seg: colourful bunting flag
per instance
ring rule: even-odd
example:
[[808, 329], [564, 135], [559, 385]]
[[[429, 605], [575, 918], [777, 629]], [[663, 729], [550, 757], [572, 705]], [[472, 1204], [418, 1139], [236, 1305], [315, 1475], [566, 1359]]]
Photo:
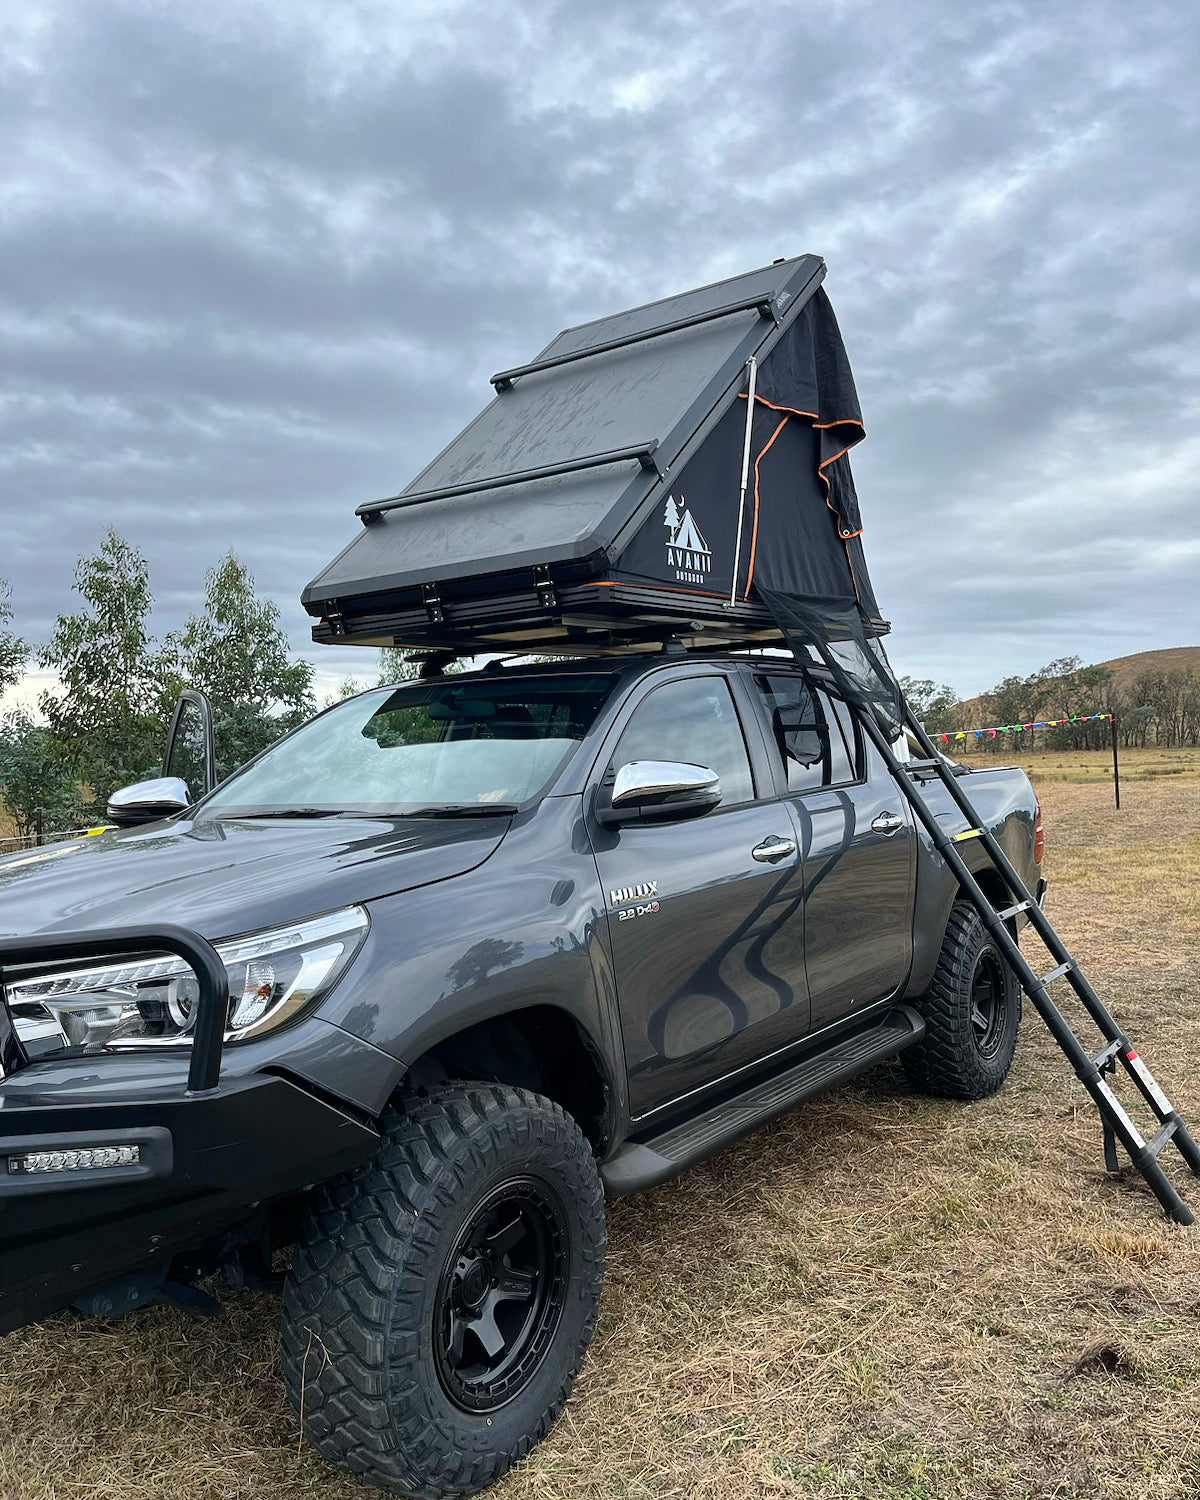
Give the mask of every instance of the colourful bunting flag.
[[1098, 713], [1089, 715], [1076, 715], [1050, 720], [1044, 720], [997, 726], [989, 726], [972, 730], [963, 730], [944, 732], [939, 735], [941, 741], [948, 744], [952, 741], [964, 741], [970, 733], [979, 741], [986, 734], [993, 738], [1002, 733], [1017, 733], [1044, 728], [1063, 726], [1069, 723], [1085, 723], [1099, 721], [1112, 722], [1114, 716], [1110, 713]]

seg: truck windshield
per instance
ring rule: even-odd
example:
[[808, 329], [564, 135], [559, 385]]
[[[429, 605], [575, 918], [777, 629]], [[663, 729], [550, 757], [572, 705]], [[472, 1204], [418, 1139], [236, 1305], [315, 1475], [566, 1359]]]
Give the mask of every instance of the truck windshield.
[[612, 688], [615, 674], [565, 674], [552, 676], [445, 679], [370, 692], [344, 702], [295, 732], [219, 787], [203, 804], [202, 816], [314, 817], [348, 813], [398, 816], [412, 814], [482, 815], [489, 811], [507, 811], [540, 795], [581, 741]]

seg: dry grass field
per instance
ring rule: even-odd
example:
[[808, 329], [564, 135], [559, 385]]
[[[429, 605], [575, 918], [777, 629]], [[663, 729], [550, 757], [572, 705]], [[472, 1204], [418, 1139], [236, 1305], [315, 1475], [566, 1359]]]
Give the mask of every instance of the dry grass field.
[[[996, 1097], [968, 1107], [913, 1096], [897, 1067], [885, 1068], [773, 1125], [668, 1186], [611, 1207], [609, 1276], [598, 1336], [573, 1400], [547, 1443], [493, 1492], [497, 1500], [749, 1500], [753, 1497], [903, 1500], [1182, 1499], [1200, 1494], [1200, 1230], [1171, 1226], [1136, 1181], [1104, 1178], [1097, 1120], [1035, 1016], [1026, 1016], [1017, 1068]], [[345, 1500], [368, 1492], [329, 1470], [299, 1436], [280, 1384], [272, 1298], [228, 1295], [223, 1318], [201, 1321], [161, 1308], [109, 1326], [63, 1316], [0, 1343], [0, 1493], [8, 1500]], [[1129, 764], [1121, 813], [1092, 758], [1040, 757], [1033, 768], [1045, 805], [1052, 913], [1173, 1095], [1200, 1121], [1200, 757], [1172, 751]], [[1200, 1203], [1200, 1183], [1174, 1173]]]

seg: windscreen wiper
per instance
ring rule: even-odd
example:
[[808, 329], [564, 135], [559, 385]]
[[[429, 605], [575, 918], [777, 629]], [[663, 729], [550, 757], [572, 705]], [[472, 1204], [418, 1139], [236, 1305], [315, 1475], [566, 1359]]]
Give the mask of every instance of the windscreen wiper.
[[344, 810], [312, 807], [278, 808], [272, 807], [258, 810], [231, 812], [225, 815], [234, 819], [310, 819], [347, 816]]
[[516, 803], [496, 803], [467, 803], [425, 806], [403, 814], [408, 817], [483, 817], [497, 815], [513, 815], [520, 809]]

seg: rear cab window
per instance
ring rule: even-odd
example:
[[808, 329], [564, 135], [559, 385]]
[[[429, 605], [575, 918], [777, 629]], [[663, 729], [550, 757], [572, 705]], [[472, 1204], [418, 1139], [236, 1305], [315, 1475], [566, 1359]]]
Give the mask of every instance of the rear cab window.
[[767, 719], [769, 734], [785, 770], [789, 793], [807, 792], [854, 783], [860, 779], [861, 751], [856, 730], [845, 704], [821, 690], [813, 688], [805, 678], [788, 674], [754, 673], [752, 680]]

